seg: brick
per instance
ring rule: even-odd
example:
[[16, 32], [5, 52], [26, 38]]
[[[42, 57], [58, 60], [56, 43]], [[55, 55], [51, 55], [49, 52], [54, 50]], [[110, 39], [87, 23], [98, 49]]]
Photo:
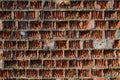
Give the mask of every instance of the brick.
[[115, 9], [120, 9], [120, 4], [119, 6], [120, 2], [119, 0], [117, 1], [115, 1], [114, 6]]
[[42, 1], [30, 1], [30, 8], [35, 9], [33, 8], [38, 9], [42, 9]]
[[116, 57], [119, 58], [120, 58], [120, 50], [116, 50]]
[[2, 39], [8, 39], [12, 38], [12, 34], [11, 36], [12, 32], [10, 31], [1, 31], [0, 34]]
[[26, 76], [25, 71], [25, 69], [17, 69], [13, 70], [13, 75], [16, 77], [25, 77]]
[[12, 55], [14, 59], [20, 59], [25, 58], [25, 51], [16, 51], [18, 50], [10, 52], [13, 53], [10, 55]]
[[98, 29], [107, 29], [108, 27], [108, 22], [106, 21], [95, 21], [95, 28]]
[[43, 39], [49, 39], [53, 37], [52, 34], [52, 32], [48, 31], [40, 31], [41, 37]]
[[83, 22], [81, 21], [70, 21], [70, 29], [83, 29], [84, 27], [83, 26]]
[[85, 9], [93, 9], [94, 7], [94, 1], [84, 1], [83, 4]]
[[21, 11], [15, 11], [14, 14], [14, 19], [24, 19], [25, 17], [25, 12]]
[[47, 69], [48, 70], [44, 69], [40, 69], [39, 72], [39, 76], [49, 78], [51, 77], [51, 70]]
[[120, 11], [118, 11], [117, 14], [117, 18], [120, 19]]
[[104, 69], [104, 76], [107, 76], [105, 77], [110, 76], [112, 76], [110, 77], [116, 76], [117, 78], [119, 70], [120, 69], [111, 69], [113, 70], [109, 69]]
[[35, 59], [36, 57], [37, 59], [37, 51], [33, 50], [30, 50], [26, 51], [26, 57]]
[[90, 75], [90, 71], [87, 69], [79, 69], [78, 72], [78, 77], [89, 77]]
[[35, 78], [39, 77], [38, 76], [38, 71], [33, 69], [32, 71], [32, 69], [28, 69], [26, 72], [26, 77]]
[[62, 50], [54, 50], [56, 51], [52, 51], [52, 53], [51, 57], [54, 58], [64, 58], [64, 54]]
[[88, 50], [78, 50], [77, 52], [78, 58], [82, 59], [86, 59], [90, 58], [90, 51]]
[[110, 50], [112, 49], [108, 50], [104, 50], [103, 53], [104, 58], [116, 58], [116, 55], [115, 50]]
[[10, 51], [3, 51], [3, 59], [11, 59], [12, 57], [12, 52]]
[[83, 39], [90, 39], [91, 37], [91, 31], [89, 30], [85, 30], [83, 31], [79, 31], [79, 37]]
[[58, 41], [55, 41], [56, 47], [56, 49], [67, 49], [67, 41], [65, 40], [60, 41], [62, 40]]
[[0, 5], [0, 9], [2, 9], [2, 4], [3, 2], [1, 0]]
[[93, 39], [103, 39], [103, 31], [101, 30], [94, 30], [96, 31], [92, 31], [91, 36]]
[[65, 19], [65, 14], [68, 12], [60, 11], [53, 11], [52, 14], [53, 19], [57, 20], [60, 19]]
[[120, 67], [120, 60], [118, 59], [113, 59], [111, 60], [112, 59], [108, 60], [108, 66], [111, 67], [116, 68]]
[[33, 30], [40, 30], [42, 27], [42, 22], [38, 21], [31, 21], [30, 24], [30, 29]]
[[57, 1], [56, 2], [56, 8], [62, 8], [60, 9], [65, 8], [66, 9], [70, 7], [69, 3], [70, 5], [70, 1], [68, 0], [69, 1], [65, 0], [67, 1], [61, 0], [63, 1], [59, 0]]
[[55, 41], [53, 40], [46, 40], [45, 39], [43, 48], [46, 49], [51, 50], [55, 49]]
[[114, 48], [120, 48], [120, 41], [118, 40], [114, 40], [113, 47]]
[[91, 13], [91, 18], [94, 19], [104, 19], [104, 15], [103, 11], [94, 11], [92, 12]]
[[76, 58], [76, 51], [72, 50], [67, 50], [64, 52], [64, 56], [67, 58]]
[[29, 60], [17, 60], [17, 66], [15, 67], [20, 68], [28, 68], [29, 66]]
[[75, 67], [73, 68], [77, 67], [77, 61], [75, 59], [71, 59], [70, 61], [69, 59], [69, 67], [73, 67], [71, 68]]
[[82, 60], [77, 60], [76, 63], [76, 67], [82, 69]]
[[4, 21], [2, 22], [3, 30], [11, 30], [15, 29], [15, 22], [13, 21]]
[[115, 12], [113, 11], [105, 11], [104, 14], [104, 18], [107, 19], [116, 19], [117, 17], [115, 16], [117, 16]]
[[94, 79], [98, 80], [108, 80], [108, 78], [104, 78], [98, 77]]
[[82, 6], [82, 1], [70, 1], [70, 7], [74, 9], [82, 9], [83, 5]]
[[95, 49], [102, 49], [107, 47], [107, 41], [105, 40], [95, 40], [93, 44]]
[[0, 48], [1, 50], [3, 46], [3, 42], [1, 41], [0, 41]]
[[38, 54], [38, 57], [41, 58], [51, 58], [51, 52], [46, 50], [40, 50]]
[[112, 20], [108, 22], [109, 26], [109, 28], [113, 28], [112, 29], [114, 28], [119, 29], [120, 27], [120, 22], [118, 21], [114, 21]]
[[34, 39], [41, 39], [41, 36], [39, 32], [35, 31], [31, 31], [27, 32], [28, 36], [27, 34], [29, 40], [30, 38], [31, 40]]
[[97, 77], [101, 77], [104, 76], [104, 71], [101, 69], [92, 69], [91, 72], [92, 75]]
[[83, 29], [91, 29], [95, 27], [95, 22], [93, 18], [92, 20], [86, 21], [83, 22]]
[[66, 36], [65, 31], [53, 31], [53, 36], [57, 39], [64, 39]]
[[74, 69], [69, 69], [65, 70], [65, 76], [68, 77], [76, 77], [77, 73], [78, 72]]
[[16, 41], [5, 41], [4, 44], [4, 49], [15, 49], [16, 47]]
[[17, 44], [17, 48], [20, 49], [27, 49], [28, 46], [26, 41], [18, 41]]
[[17, 64], [18, 63], [14, 60], [9, 60], [11, 61], [7, 60], [9, 61], [4, 61], [4, 67], [7, 68], [15, 68]]
[[44, 60], [43, 62], [43, 66], [48, 68], [52, 68], [55, 67], [55, 61], [53, 60]]
[[90, 19], [91, 17], [90, 12], [88, 11], [80, 11], [78, 14], [80, 19]]
[[55, 8], [55, 2], [53, 1], [44, 1], [43, 4], [43, 8], [47, 9], [54, 8]]
[[95, 62], [96, 69], [97, 68], [108, 68], [107, 64], [107, 60], [100, 59], [96, 59]]
[[17, 1], [17, 9], [26, 9], [30, 7], [29, 2], [27, 1]]
[[95, 63], [94, 64], [94, 60], [82, 60], [82, 64], [83, 66], [81, 67], [85, 68], [89, 68], [93, 67]]
[[97, 5], [101, 6], [100, 7], [100, 9], [108, 9], [109, 8], [108, 1], [97, 1]]
[[3, 74], [2, 74], [4, 78], [11, 77], [13, 76], [13, 74], [12, 70], [3, 70]]
[[42, 60], [30, 60], [30, 67], [33, 68], [40, 68], [42, 65]]
[[73, 11], [73, 12], [68, 11], [66, 12], [65, 13], [65, 18], [68, 19], [75, 19], [79, 18], [79, 13], [77, 11]]
[[49, 21], [44, 21], [42, 27], [42, 29], [47, 30], [52, 30], [56, 29], [55, 24], [55, 22]]
[[67, 68], [68, 66], [68, 60], [57, 60], [56, 63], [56, 67], [61, 68]]
[[89, 48], [93, 48], [93, 41], [91, 40], [85, 40], [83, 43], [83, 47], [84, 49]]
[[24, 30], [29, 29], [28, 22], [29, 21], [18, 21], [18, 30]]
[[27, 19], [35, 19], [36, 18], [35, 11], [26, 11], [25, 14], [24, 18]]
[[15, 9], [16, 7], [16, 2], [14, 1], [3, 1], [3, 8], [6, 9]]
[[0, 19], [3, 20], [7, 20], [13, 18], [11, 16], [11, 12], [9, 11], [0, 11]]
[[52, 13], [49, 11], [44, 11], [44, 19], [52, 19]]
[[63, 77], [64, 75], [64, 70], [58, 69], [54, 70], [52, 70], [52, 76], [57, 78], [58, 77]]
[[32, 49], [41, 49], [42, 47], [42, 41], [36, 40], [31, 40], [33, 41], [29, 41], [29, 48]]
[[69, 38], [79, 38], [79, 32], [77, 31], [72, 31], [68, 30], [67, 32], [66, 30], [66, 37]]
[[91, 57], [94, 58], [103, 58], [103, 50], [92, 50], [91, 53]]
[[80, 49], [81, 48], [80, 43], [80, 41], [78, 40], [72, 41], [74, 40], [70, 40], [69, 43], [69, 48], [72, 49]]
[[68, 29], [68, 22], [66, 21], [67, 22], [60, 21], [62, 22], [56, 22], [56, 28], [58, 29], [62, 29], [63, 30]]

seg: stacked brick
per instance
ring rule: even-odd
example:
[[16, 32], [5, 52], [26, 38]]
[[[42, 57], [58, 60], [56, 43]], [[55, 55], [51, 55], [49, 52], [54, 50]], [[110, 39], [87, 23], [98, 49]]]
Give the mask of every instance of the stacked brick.
[[120, 80], [120, 0], [4, 0], [0, 2], [0, 76], [1, 80]]

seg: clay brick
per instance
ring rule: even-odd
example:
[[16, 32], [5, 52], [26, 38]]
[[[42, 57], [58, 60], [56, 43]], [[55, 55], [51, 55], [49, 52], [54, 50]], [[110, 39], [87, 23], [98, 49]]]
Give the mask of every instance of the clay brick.
[[15, 49], [16, 47], [16, 41], [4, 41], [4, 49]]
[[120, 60], [118, 59], [109, 59], [108, 62], [108, 66], [111, 67], [116, 68], [120, 67]]
[[17, 1], [17, 9], [25, 9], [30, 7], [29, 2], [27, 1]]
[[56, 0], [56, 8], [63, 9], [68, 9], [70, 6], [70, 1], [68, 0], [69, 1], [65, 0], [67, 1], [58, 0], [57, 2]]
[[59, 31], [53, 31], [53, 36], [57, 39], [64, 39], [66, 36], [65, 31], [61, 31], [57, 30]]
[[119, 58], [120, 58], [120, 50], [116, 50], [116, 57]]
[[70, 61], [69, 59], [69, 67], [77, 67], [77, 61], [75, 59], [71, 59]]
[[93, 9], [94, 7], [94, 1], [84, 1], [83, 4], [85, 9]]
[[29, 21], [18, 21], [18, 30], [24, 30], [29, 29], [28, 22]]
[[89, 48], [93, 48], [93, 41], [91, 40], [85, 40], [83, 43], [83, 47], [84, 49]]
[[30, 24], [30, 29], [33, 30], [40, 30], [42, 27], [42, 22], [38, 21], [31, 21]]
[[117, 17], [116, 13], [114, 12], [116, 11], [105, 11], [104, 14], [104, 18], [107, 19], [116, 19]]
[[104, 73], [102, 69], [92, 69], [91, 72], [92, 75], [95, 76], [100, 77], [104, 76]]
[[25, 12], [21, 11], [15, 11], [14, 14], [14, 19], [24, 19], [25, 17]]
[[20, 59], [25, 58], [25, 51], [16, 51], [18, 50], [12, 52], [12, 54], [13, 58], [16, 59]]
[[13, 21], [4, 21], [2, 22], [3, 30], [11, 30], [15, 29], [15, 22]]
[[65, 16], [66, 12], [62, 11], [53, 11], [52, 14], [53, 19], [57, 19], [55, 20], [61, 19], [65, 19]]
[[83, 22], [81, 21], [70, 21], [70, 29], [84, 29], [83, 24]]
[[120, 22], [119, 21], [115, 21], [114, 19], [114, 21], [112, 20], [108, 22], [109, 24], [109, 28], [115, 28], [119, 29], [120, 27]]
[[12, 34], [11, 36], [12, 32], [10, 31], [1, 31], [0, 34], [2, 39], [8, 39], [12, 38]]
[[80, 19], [90, 19], [91, 17], [90, 12], [88, 11], [80, 11], [78, 14]]
[[55, 22], [49, 21], [44, 21], [42, 27], [42, 29], [49, 30], [54, 30], [55, 28]]
[[41, 49], [42, 47], [42, 41], [34, 40], [30, 41], [29, 42], [29, 48], [32, 49]]
[[90, 57], [90, 51], [88, 50], [78, 50], [77, 52], [78, 58], [85, 59], [91, 58]]
[[103, 11], [94, 11], [92, 12], [91, 13], [91, 18], [94, 19], [104, 19], [104, 16]]
[[50, 58], [51, 56], [51, 52], [46, 50], [40, 50], [38, 56], [40, 58]]
[[113, 47], [114, 48], [120, 48], [120, 40], [114, 40]]
[[52, 37], [52, 32], [48, 31], [40, 31], [41, 37], [43, 39], [51, 39]]
[[11, 59], [12, 57], [12, 52], [10, 51], [3, 51], [3, 59]]
[[103, 52], [104, 58], [116, 58], [115, 50], [104, 50]]
[[91, 37], [91, 31], [89, 30], [85, 30], [83, 31], [79, 31], [79, 37], [83, 39], [90, 39]]
[[28, 68], [29, 66], [29, 60], [17, 60], [17, 66], [15, 67], [20, 68]]
[[52, 76], [57, 78], [58, 77], [63, 77], [64, 75], [64, 70], [58, 69], [54, 70], [52, 70]]
[[69, 48], [72, 49], [80, 49], [81, 48], [80, 43], [80, 41], [78, 40], [74, 40], [76, 41], [71, 40], [70, 42], [69, 40]]
[[27, 49], [27, 45], [28, 46], [26, 41], [18, 41], [17, 44], [17, 48], [20, 49]]
[[43, 69], [39, 70], [39, 76], [42, 77], [50, 78], [51, 76], [51, 70], [47, 69]]
[[14, 31], [12, 35], [13, 39], [23, 39], [24, 36], [20, 34], [22, 33], [19, 31]]
[[35, 11], [26, 11], [25, 14], [26, 12], [25, 17], [25, 19], [35, 19], [36, 18]]
[[56, 22], [56, 28], [59, 29], [64, 29], [62, 30], [68, 29], [68, 22], [66, 21], [67, 22], [60, 21], [62, 22]]
[[94, 19], [90, 19], [92, 20], [84, 21], [83, 22], [83, 28], [81, 29], [91, 29], [95, 27], [95, 23]]
[[30, 8], [35, 9], [42, 9], [42, 1], [30, 1]]
[[87, 69], [79, 69], [78, 72], [78, 77], [90, 77], [90, 71]]
[[94, 58], [103, 58], [103, 50], [92, 50], [91, 53], [91, 57]]
[[67, 49], [68, 45], [67, 47], [67, 41], [66, 40], [62, 40], [60, 41], [55, 41], [56, 47], [56, 49]]
[[33, 68], [38, 68], [42, 66], [42, 60], [30, 60], [30, 67]]
[[118, 0], [116, 0], [114, 4], [114, 8], [116, 9], [120, 9], [120, 1]]
[[84, 68], [89, 68], [93, 67], [95, 63], [94, 64], [94, 60], [82, 60], [83, 69]]
[[3, 8], [6, 9], [15, 9], [16, 7], [16, 1], [3, 1]]
[[74, 69], [69, 69], [65, 70], [65, 76], [68, 77], [76, 77], [77, 73], [78, 72]]
[[15, 68], [17, 64], [18, 63], [14, 60], [9, 60], [11, 61], [7, 60], [9, 61], [4, 61], [4, 68]]
[[55, 61], [53, 60], [44, 60], [43, 62], [43, 66], [48, 68], [52, 68], [55, 67]]
[[12, 70], [3, 70], [3, 74], [2, 74], [4, 78], [11, 77], [13, 76], [13, 74]]
[[76, 62], [77, 68], [83, 69], [82, 68], [82, 60], [77, 60]]
[[56, 51], [52, 51], [52, 56], [51, 54], [52, 58], [63, 58], [64, 56], [64, 54], [62, 50], [54, 50]]
[[13, 70], [13, 75], [16, 77], [25, 77], [26, 76], [25, 73], [25, 69], [17, 69]]
[[44, 19], [52, 19], [52, 13], [49, 11], [44, 11]]
[[67, 68], [68, 66], [68, 60], [57, 60], [56, 63], [56, 67], [61, 68]]
[[66, 50], [64, 53], [65, 57], [68, 58], [76, 58], [76, 51], [74, 50]]
[[95, 24], [95, 28], [98, 29], [107, 29], [108, 27], [107, 21], [96, 21]]
[[41, 36], [39, 32], [35, 31], [29, 31], [28, 33], [27, 31], [28, 37], [28, 39], [41, 39]]
[[74, 9], [82, 9], [83, 6], [82, 1], [70, 1], [70, 7]]
[[97, 68], [108, 68], [107, 64], [107, 60], [100, 59], [96, 59], [95, 62], [96, 69]]
[[93, 39], [103, 39], [104, 35], [103, 37], [103, 31], [101, 30], [94, 30], [96, 31], [92, 31], [91, 36]]
[[38, 71], [34, 69], [28, 69], [26, 72], [26, 77], [33, 78], [37, 78], [38, 76]]
[[47, 9], [54, 8], [55, 8], [55, 2], [53, 1], [44, 1], [43, 4], [43, 8]]
[[4, 20], [8, 19], [7, 20], [12, 18], [11, 13], [10, 11], [0, 11], [0, 19]]
[[106, 69], [102, 70], [104, 71], [104, 76], [107, 76], [105, 77], [110, 76], [112, 77], [115, 76], [117, 77], [119, 73], [119, 69]]
[[73, 31], [69, 30], [65, 32], [67, 33], [66, 34], [67, 38], [73, 38], [71, 39], [75, 38], [79, 38], [79, 32], [77, 31]]
[[109, 7], [108, 1], [97, 1], [96, 5], [99, 5], [100, 7], [100, 9], [108, 9]]
[[68, 19], [77, 19], [79, 17], [79, 13], [76, 11], [70, 12], [72, 11], [69, 11], [65, 12], [65, 18]]
[[37, 57], [37, 51], [33, 50], [29, 50], [27, 51], [26, 52], [26, 57], [36, 59]]

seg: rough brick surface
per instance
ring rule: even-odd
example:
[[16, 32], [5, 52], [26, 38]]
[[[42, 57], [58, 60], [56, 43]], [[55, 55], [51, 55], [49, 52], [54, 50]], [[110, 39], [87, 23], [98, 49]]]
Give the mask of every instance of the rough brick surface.
[[120, 80], [120, 0], [0, 0], [0, 80]]

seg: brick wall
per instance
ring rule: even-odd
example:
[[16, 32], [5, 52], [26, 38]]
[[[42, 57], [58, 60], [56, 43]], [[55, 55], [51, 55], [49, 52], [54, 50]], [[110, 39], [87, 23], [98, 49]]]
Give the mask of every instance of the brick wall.
[[0, 0], [0, 80], [120, 80], [120, 0]]

